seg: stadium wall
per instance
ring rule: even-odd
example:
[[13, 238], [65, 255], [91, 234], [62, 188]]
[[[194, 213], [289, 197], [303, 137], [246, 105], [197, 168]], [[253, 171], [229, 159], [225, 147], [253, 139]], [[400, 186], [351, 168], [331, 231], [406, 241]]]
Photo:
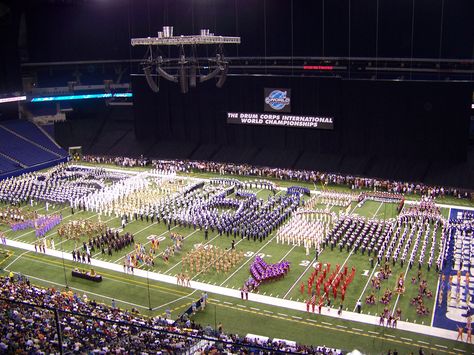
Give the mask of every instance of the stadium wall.
[[[363, 81], [301, 77], [265, 77], [259, 76], [229, 77], [223, 89], [216, 88], [213, 82], [207, 82], [185, 95], [181, 94], [177, 85], [161, 79], [159, 93], [155, 94], [149, 88], [143, 76], [134, 76], [132, 80], [134, 99], [135, 133], [138, 140], [193, 142], [202, 145], [236, 146], [243, 150], [248, 148], [269, 149], [273, 151], [324, 154], [422, 159], [432, 161], [446, 160], [462, 162], [466, 160], [472, 87], [468, 83], [448, 82]], [[334, 130], [327, 130], [227, 124], [225, 112], [264, 112], [264, 88], [291, 88], [292, 114], [334, 117]]]

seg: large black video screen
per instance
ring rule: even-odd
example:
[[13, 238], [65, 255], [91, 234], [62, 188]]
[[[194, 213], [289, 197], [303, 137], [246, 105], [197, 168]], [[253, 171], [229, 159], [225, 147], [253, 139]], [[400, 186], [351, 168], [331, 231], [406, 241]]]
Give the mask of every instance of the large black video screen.
[[[327, 154], [368, 156], [415, 157], [426, 160], [440, 159], [465, 160], [467, 150], [472, 87], [465, 83], [451, 82], [361, 81], [332, 78], [298, 77], [229, 76], [223, 88], [217, 89], [214, 82], [201, 83], [187, 94], [180, 93], [178, 85], [161, 79], [159, 93], [154, 93], [149, 89], [144, 76], [134, 76], [132, 81], [134, 98], [135, 132], [139, 140], [190, 142], [200, 145], [228, 146], [257, 149], [261, 148], [299, 152], [310, 152]], [[277, 123], [271, 115], [324, 118], [328, 129], [287, 125], [272, 125], [258, 124], [261, 117]], [[288, 96], [291, 89], [291, 113], [265, 112], [265, 93], [268, 88], [278, 88]], [[255, 114], [247, 124], [235, 124], [229, 121], [229, 113]], [[287, 103], [282, 95], [276, 95], [280, 102]]]

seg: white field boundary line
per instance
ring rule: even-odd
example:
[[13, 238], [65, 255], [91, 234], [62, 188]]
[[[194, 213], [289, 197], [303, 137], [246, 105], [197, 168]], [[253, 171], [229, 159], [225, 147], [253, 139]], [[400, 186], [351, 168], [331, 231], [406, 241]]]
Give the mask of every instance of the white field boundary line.
[[[114, 298], [100, 294], [78, 288], [72, 287], [68, 285], [68, 288], [87, 294], [89, 294], [103, 298], [112, 300], [113, 299], [121, 303], [127, 304], [132, 306], [137, 307], [144, 309], [148, 309], [149, 308], [142, 305], [141, 305], [118, 299], [119, 298]], [[66, 287], [66, 285], [59, 283], [53, 281], [47, 280], [30, 275], [22, 273], [23, 276], [43, 282], [47, 284], [52, 284], [63, 287]], [[11, 270], [6, 270], [9, 271]]]
[[433, 326], [434, 321], [434, 317], [437, 309], [437, 305], [439, 292], [439, 287], [440, 283], [441, 275], [438, 275], [438, 280], [436, 288], [436, 293], [433, 306], [432, 315], [431, 319], [430, 326]]
[[[401, 321], [398, 326], [398, 329], [417, 334], [421, 333], [425, 334], [430, 333], [432, 336], [455, 341], [457, 332], [435, 327], [431, 327], [427, 325], [415, 324]], [[285, 300], [280, 298], [270, 297], [251, 293], [252, 301], [263, 304], [282, 307], [282, 308], [291, 309], [303, 312], [305, 311], [305, 307], [304, 303]], [[342, 317], [336, 316], [336, 313], [324, 310], [323, 314], [330, 317], [372, 325], [377, 323], [379, 317], [362, 314], [361, 315], [348, 311], [343, 313]], [[212, 293], [232, 297], [236, 299], [240, 299], [240, 291], [193, 281], [192, 288]], [[150, 272], [149, 278], [155, 281], [176, 285], [176, 278], [154, 272]], [[120, 265], [93, 259], [92, 264], [96, 267], [118, 272], [122, 272]], [[15, 242], [13, 246], [18, 249], [32, 251], [32, 247], [28, 243]], [[141, 270], [137, 270], [134, 277], [145, 278], [147, 274]], [[56, 252], [47, 250], [46, 255], [59, 259], [61, 258]], [[270, 311], [264, 310], [265, 313], [274, 314]], [[116, 280], [125, 284], [130, 284], [119, 280]], [[138, 285], [136, 286], [144, 289], [144, 286]], [[42, 262], [49, 265], [49, 263], [41, 261]]]
[[181, 297], [175, 299], [169, 302], [163, 304], [159, 306], [152, 308], [152, 311], [154, 311], [161, 308], [177, 302], [183, 299], [187, 298], [191, 298], [192, 295], [197, 291], [198, 291], [196, 288], [195, 290], [188, 294]]
[[301, 274], [295, 282], [285, 294], [283, 297], [285, 299], [293, 289], [299, 282], [302, 278], [312, 266], [316, 261], [316, 258], [314, 258], [309, 264], [306, 268]]
[[8, 271], [9, 267], [12, 265], [19, 259], [24, 255], [30, 252], [28, 251], [26, 251], [24, 252], [18, 256], [5, 267], [5, 270]]
[[[375, 263], [374, 267], [369, 277], [368, 278], [367, 282], [361, 294], [358, 299], [359, 300], [361, 300], [372, 278], [374, 274], [376, 269], [377, 269], [378, 265], [379, 264]], [[379, 209], [380, 209], [380, 205], [376, 212], [375, 212], [372, 218], [374, 218], [377, 214]], [[357, 308], [357, 302], [356, 304], [353, 311], [355, 312]], [[383, 203], [382, 201], [381, 205], [381, 207]]]

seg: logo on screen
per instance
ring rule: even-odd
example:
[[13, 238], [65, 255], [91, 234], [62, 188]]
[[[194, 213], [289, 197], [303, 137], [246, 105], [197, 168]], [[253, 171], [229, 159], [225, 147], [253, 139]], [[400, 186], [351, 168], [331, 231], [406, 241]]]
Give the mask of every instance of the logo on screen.
[[285, 91], [277, 89], [271, 91], [266, 95], [265, 100], [265, 104], [269, 106], [272, 110], [289, 112], [290, 102], [290, 97], [289, 93], [285, 89]]

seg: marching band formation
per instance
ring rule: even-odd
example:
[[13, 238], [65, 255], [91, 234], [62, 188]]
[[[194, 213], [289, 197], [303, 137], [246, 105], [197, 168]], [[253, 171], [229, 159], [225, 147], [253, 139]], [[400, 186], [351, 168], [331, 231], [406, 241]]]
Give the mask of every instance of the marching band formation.
[[[34, 227], [38, 239], [36, 245], [42, 252], [55, 241], [43, 237], [59, 223], [58, 236], [77, 241], [72, 255], [75, 261], [90, 262], [93, 251], [109, 256], [130, 247], [123, 259], [124, 271], [132, 273], [134, 268], [144, 265], [152, 267], [159, 255], [166, 264], [177, 252], [181, 259], [183, 280], [189, 281], [189, 275], [211, 272], [228, 273], [242, 261], [244, 254], [233, 247], [237, 238], [263, 242], [275, 231], [275, 242], [304, 248], [307, 256], [315, 253], [317, 257], [325, 247], [341, 252], [366, 254], [379, 269], [370, 281], [372, 289], [381, 289], [381, 283], [391, 275], [394, 266], [441, 271], [447, 260], [452, 260], [457, 277], [441, 284], [440, 295], [441, 301], [447, 287], [448, 304], [457, 307], [472, 305], [473, 287], [469, 277], [474, 275], [474, 214], [467, 212], [453, 220], [445, 219], [431, 197], [424, 197], [420, 202], [403, 209], [396, 218], [386, 219], [368, 218], [351, 213], [351, 206], [369, 200], [385, 203], [399, 203], [405, 200], [397, 191], [385, 192], [341, 193], [324, 191], [305, 199], [310, 193], [308, 188], [292, 186], [285, 190], [264, 179], [244, 181], [232, 178], [218, 178], [206, 180], [179, 178], [174, 174], [182, 168], [164, 165], [151, 172], [132, 173], [62, 164], [46, 172], [30, 173], [18, 177], [0, 181], [0, 201], [5, 205], [0, 210], [0, 223], [9, 224], [13, 232]], [[134, 235], [110, 230], [105, 223], [78, 219], [62, 225], [61, 214], [38, 215], [20, 207], [28, 204], [33, 208], [38, 201], [44, 201], [46, 212], [51, 205], [64, 204], [70, 206], [71, 213], [80, 210], [121, 218], [123, 227], [134, 220], [165, 224], [173, 243], [159, 253], [160, 243], [156, 237], [145, 243], [135, 243]], [[331, 274], [329, 265], [314, 268], [308, 291], [322, 299], [320, 289], [344, 300], [346, 289], [355, 276], [355, 268], [348, 272], [347, 267], [337, 265]], [[245, 290], [255, 290], [261, 282], [281, 278], [288, 272], [290, 264], [285, 261], [269, 265], [259, 256], [250, 266], [251, 280], [244, 285]], [[228, 237], [233, 246], [225, 250], [211, 245], [201, 245], [186, 254], [181, 254], [185, 237], [171, 231], [175, 226], [202, 231], [206, 241], [211, 235]], [[422, 301], [433, 296], [423, 277], [411, 281], [419, 288], [419, 294], [410, 301], [421, 316], [431, 313]], [[378, 301], [386, 305], [390, 303], [393, 293], [403, 294], [407, 286], [403, 274], [396, 277], [396, 286], [385, 290]], [[378, 302], [373, 291], [366, 298], [366, 305]], [[266, 199], [259, 198], [256, 189], [268, 191]]]

